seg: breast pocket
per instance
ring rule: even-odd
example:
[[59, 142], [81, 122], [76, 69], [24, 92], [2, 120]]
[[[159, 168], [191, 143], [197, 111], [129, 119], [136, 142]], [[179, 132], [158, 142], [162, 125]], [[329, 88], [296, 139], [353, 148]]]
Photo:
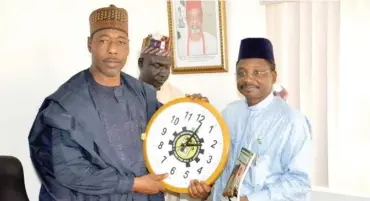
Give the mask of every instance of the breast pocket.
[[268, 150], [269, 146], [270, 146], [268, 141], [263, 139], [257, 139], [253, 141], [252, 142], [251, 151], [252, 151], [258, 155], [260, 155], [261, 156], [266, 154]]

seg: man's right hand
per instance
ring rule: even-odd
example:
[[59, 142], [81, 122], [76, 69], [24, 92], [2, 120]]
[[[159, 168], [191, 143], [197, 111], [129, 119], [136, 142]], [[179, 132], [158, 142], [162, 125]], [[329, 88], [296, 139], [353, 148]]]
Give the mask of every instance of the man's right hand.
[[190, 186], [189, 184], [188, 191], [189, 195], [191, 198], [202, 199], [206, 199], [209, 195], [211, 191], [212, 187], [203, 182], [201, 182], [197, 180], [193, 180], [191, 181], [190, 182]]
[[156, 175], [152, 174], [148, 174], [140, 177], [135, 177], [134, 181], [133, 190], [133, 191], [137, 193], [148, 194], [148, 195], [152, 194], [156, 194], [160, 192], [164, 192], [166, 190], [165, 189], [160, 182], [164, 179], [167, 178], [168, 174], [160, 174]]

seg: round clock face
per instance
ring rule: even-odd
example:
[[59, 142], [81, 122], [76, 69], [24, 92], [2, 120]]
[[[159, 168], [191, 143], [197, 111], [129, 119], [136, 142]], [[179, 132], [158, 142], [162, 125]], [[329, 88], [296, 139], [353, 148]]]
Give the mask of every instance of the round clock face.
[[220, 174], [226, 164], [229, 147], [229, 136], [225, 123], [217, 111], [212, 106], [205, 102], [193, 101], [186, 98], [184, 99], [178, 99], [163, 106], [158, 110], [149, 123], [144, 144], [144, 151], [146, 162], [150, 172], [157, 174], [168, 173], [169, 177], [163, 181], [167, 188], [172, 191], [182, 193], [187, 193], [187, 189], [190, 183], [190, 180], [195, 179], [209, 183], [214, 182]]

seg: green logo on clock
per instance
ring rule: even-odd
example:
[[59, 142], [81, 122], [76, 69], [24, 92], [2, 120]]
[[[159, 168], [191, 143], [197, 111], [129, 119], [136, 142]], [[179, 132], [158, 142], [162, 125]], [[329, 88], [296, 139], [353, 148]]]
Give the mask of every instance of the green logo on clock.
[[176, 131], [174, 134], [174, 140], [170, 140], [169, 143], [172, 147], [171, 151], [169, 152], [169, 156], [174, 155], [176, 159], [182, 162], [186, 163], [186, 167], [190, 167], [190, 163], [193, 161], [199, 162], [200, 160], [198, 156], [204, 153], [204, 151], [201, 147], [204, 140], [194, 133], [193, 131], [189, 130], [188, 131], [186, 127], [183, 127], [181, 132], [177, 133]]

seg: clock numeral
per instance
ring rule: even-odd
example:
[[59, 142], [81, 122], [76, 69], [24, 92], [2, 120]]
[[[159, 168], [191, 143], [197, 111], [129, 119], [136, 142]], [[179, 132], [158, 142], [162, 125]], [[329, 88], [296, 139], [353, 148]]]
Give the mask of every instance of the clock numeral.
[[201, 174], [203, 167], [202, 167], [198, 169], [197, 171], [200, 175]]
[[212, 148], [215, 148], [216, 143], [217, 145], [217, 140], [214, 140], [214, 144], [211, 145]]
[[211, 133], [214, 127], [213, 125], [211, 126], [210, 127], [209, 133]]
[[187, 110], [185, 117], [185, 120], [186, 118], [189, 122], [191, 118], [193, 114], [194, 113], [189, 113]]
[[170, 172], [171, 175], [175, 174], [176, 169], [177, 168], [173, 167]]
[[162, 163], [168, 158], [165, 156], [164, 155], [164, 159], [160, 162]]
[[189, 175], [188, 176], [189, 172], [190, 171], [186, 171], [184, 175], [183, 176], [184, 179], [186, 179]]
[[162, 149], [162, 148], [164, 144], [162, 140], [158, 146], [158, 149]]
[[165, 135], [167, 132], [167, 128], [164, 127], [162, 130], [162, 133], [160, 134]]
[[198, 114], [197, 117], [197, 121], [201, 123], [203, 123], [203, 120], [205, 120], [205, 116], [200, 114]]
[[176, 125], [179, 123], [179, 118], [175, 116], [172, 116], [171, 124], [172, 122], [175, 126]]
[[213, 157], [210, 155], [209, 158], [209, 160], [207, 160], [207, 163], [211, 163]]

